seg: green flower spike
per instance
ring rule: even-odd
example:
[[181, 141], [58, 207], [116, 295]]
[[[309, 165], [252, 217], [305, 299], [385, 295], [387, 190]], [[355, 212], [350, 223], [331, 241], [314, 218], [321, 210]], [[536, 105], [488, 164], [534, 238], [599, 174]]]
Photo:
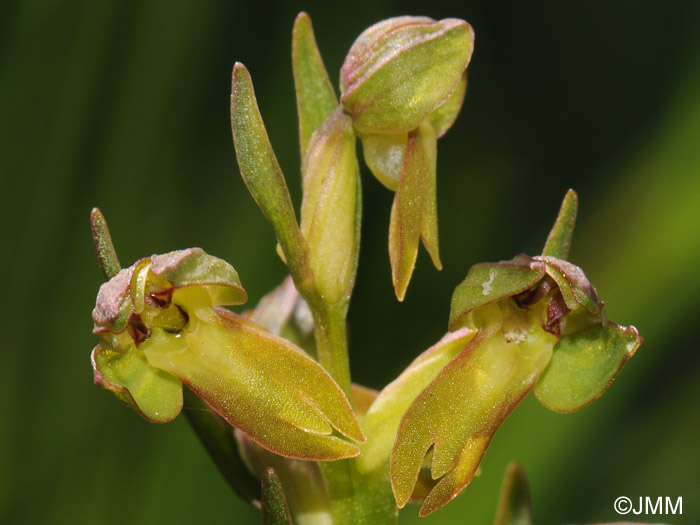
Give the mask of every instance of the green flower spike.
[[[423, 517], [448, 503], [470, 482], [495, 431], [526, 394], [534, 388], [537, 397], [546, 407], [559, 412], [574, 412], [586, 406], [602, 395], [643, 341], [634, 327], [626, 328], [605, 320], [602, 303], [581, 269], [563, 260], [568, 254], [576, 214], [577, 196], [572, 190], [565, 198], [558, 218], [545, 246], [545, 255], [533, 258], [521, 255], [508, 262], [480, 264], [471, 268], [466, 278], [454, 291], [449, 325], [454, 337], [463, 337], [459, 350], [446, 353], [441, 357], [452, 359], [441, 368], [423, 365], [424, 373], [414, 364], [377, 398], [390, 406], [408, 397], [417, 373], [421, 385], [427, 385], [413, 400], [400, 421], [391, 455], [390, 474], [397, 505], [402, 508], [409, 499], [428, 455], [431, 475], [435, 483], [423, 502], [419, 512]], [[365, 426], [372, 438], [368, 415]]]
[[354, 43], [341, 69], [342, 104], [362, 140], [365, 160], [375, 177], [390, 190], [396, 192], [390, 220], [389, 248], [395, 292], [399, 300], [403, 300], [416, 260], [419, 241], [423, 242], [435, 266], [441, 270], [438, 243], [436, 190], [436, 175], [437, 139], [451, 127], [462, 105], [466, 88], [466, 69], [472, 55], [474, 35], [471, 26], [462, 20], [446, 19], [438, 22], [426, 17], [398, 17], [381, 22], [364, 31]]
[[331, 434], [333, 429], [358, 442], [365, 441], [364, 435], [345, 395], [324, 369], [294, 345], [276, 336], [249, 320], [219, 306], [241, 304], [247, 299], [234, 268], [196, 247], [143, 259], [118, 273], [101, 287], [93, 314], [95, 330], [101, 341], [93, 352], [92, 359], [96, 384], [110, 390], [150, 422], [167, 422], [177, 416], [182, 408], [182, 383], [187, 386], [230, 424], [240, 429], [262, 446], [283, 456], [317, 460], [331, 460], [355, 456], [359, 452], [356, 446]]

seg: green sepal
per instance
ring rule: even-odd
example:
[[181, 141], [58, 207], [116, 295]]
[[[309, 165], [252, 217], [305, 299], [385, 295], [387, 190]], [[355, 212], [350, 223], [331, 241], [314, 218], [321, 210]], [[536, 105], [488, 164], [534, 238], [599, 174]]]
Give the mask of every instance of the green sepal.
[[568, 308], [572, 310], [582, 307], [592, 315], [596, 316], [601, 314], [604, 305], [598, 296], [597, 292], [584, 273], [581, 268], [566, 261], [552, 257], [542, 256], [533, 258], [546, 264], [546, 272], [556, 283], [560, 290]]
[[511, 462], [508, 466], [502, 485], [499, 503], [494, 525], [532, 525], [532, 520], [530, 493], [526, 475], [521, 465], [517, 462]]
[[308, 247], [310, 265], [314, 276], [316, 287], [327, 303], [332, 304], [349, 297], [356, 271], [357, 232], [356, 219], [357, 180], [359, 172], [355, 150], [355, 137], [350, 118], [338, 107], [311, 136], [303, 161], [303, 198], [301, 212], [301, 229]]
[[276, 471], [272, 468], [267, 468], [263, 474], [261, 485], [261, 503], [262, 523], [265, 525], [292, 525], [292, 520], [287, 501], [282, 485]]
[[497, 263], [483, 263], [472, 266], [463, 282], [457, 286], [452, 296], [449, 326], [450, 330], [455, 330], [465, 325], [469, 313], [482, 307], [521, 293], [530, 289], [544, 277], [546, 268], [544, 264], [525, 255], [520, 255], [509, 261], [505, 261]]
[[549, 256], [564, 260], [568, 258], [578, 210], [578, 197], [575, 191], [571, 189], [566, 193], [555, 223], [548, 236], [542, 254], [544, 256]]
[[90, 219], [93, 240], [95, 247], [98, 263], [103, 273], [105, 279], [109, 280], [119, 272], [121, 268], [110, 234], [107, 223], [100, 209], [95, 207], [91, 210]]
[[352, 117], [356, 129], [361, 133], [397, 133], [408, 132], [414, 129], [450, 97], [460, 80], [471, 58], [474, 36], [471, 27], [464, 20], [446, 19], [438, 22], [424, 18], [402, 17], [398, 19], [390, 19], [370, 28], [361, 34], [353, 45], [341, 69], [342, 104]]
[[304, 12], [300, 12], [295, 21], [292, 32], [292, 61], [299, 126], [301, 157], [303, 159], [308, 142], [312, 134], [333, 111], [339, 105], [335, 93], [317, 46], [310, 17]]
[[566, 413], [576, 412], [598, 399], [607, 389], [625, 364], [642, 344], [643, 340], [634, 326], [624, 327], [611, 322], [600, 324], [563, 336], [554, 349], [553, 357], [538, 382], [534, 390], [535, 395], [542, 405], [555, 412]]
[[306, 245], [298, 224], [285, 179], [271, 145], [258, 108], [250, 75], [243, 64], [236, 63], [232, 73], [231, 121], [234, 143], [241, 175], [253, 198], [273, 228], [283, 252], [285, 261], [298, 284], [309, 281]]
[[467, 85], [467, 75], [465, 71], [460, 79], [457, 85], [447, 101], [429, 115], [428, 119], [433, 126], [438, 138], [442, 137], [453, 125], [462, 107], [466, 93]]
[[124, 353], [116, 352], [98, 345], [93, 349], [91, 357], [95, 385], [113, 392], [120, 400], [133, 409], [146, 420], [156, 423], [164, 423], [173, 420], [180, 412], [183, 404], [182, 383], [174, 376], [150, 365], [143, 352], [134, 346]]
[[392, 207], [390, 218], [389, 243], [389, 251], [393, 282], [396, 295], [399, 301], [403, 300], [414, 269], [421, 236], [436, 267], [441, 268], [437, 243], [437, 222], [432, 213], [436, 213], [435, 194], [436, 138], [432, 127], [428, 122], [424, 122], [415, 130], [409, 133], [403, 169]]
[[151, 272], [156, 275], [166, 280], [175, 288], [190, 286], [205, 286], [212, 298], [213, 305], [237, 305], [244, 304], [247, 300], [247, 294], [242, 285], [236, 271], [230, 264], [223, 260], [205, 253], [201, 248], [191, 248], [183, 250], [179, 250], [151, 257]]

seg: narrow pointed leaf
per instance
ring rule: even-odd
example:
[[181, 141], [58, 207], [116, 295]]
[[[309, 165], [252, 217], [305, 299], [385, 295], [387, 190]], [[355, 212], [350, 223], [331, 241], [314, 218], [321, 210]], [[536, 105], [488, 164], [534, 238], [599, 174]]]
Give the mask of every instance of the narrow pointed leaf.
[[510, 261], [478, 264], [471, 267], [464, 281], [457, 286], [452, 297], [449, 326], [452, 331], [464, 325], [468, 313], [484, 306], [521, 293], [531, 288], [543, 278], [545, 273], [545, 265], [526, 256], [521, 255]]
[[98, 263], [106, 279], [108, 280], [115, 276], [121, 270], [121, 266], [118, 259], [105, 218], [99, 208], [93, 208], [90, 215], [92, 235], [97, 257]]
[[463, 105], [467, 87], [467, 76], [465, 72], [452, 93], [445, 103], [443, 103], [440, 107], [430, 114], [429, 119], [434, 128], [438, 138], [442, 137], [453, 125]]
[[312, 134], [339, 104], [317, 46], [310, 17], [302, 11], [296, 18], [292, 33], [292, 60], [299, 124], [299, 130], [301, 149], [301, 156], [303, 160], [308, 142]]
[[239, 452], [234, 430], [222, 417], [217, 414], [203, 401], [189, 390], [184, 389], [184, 413], [202, 443], [222, 475], [236, 494], [248, 503], [253, 504], [260, 500], [259, 483], [247, 469]]
[[392, 270], [392, 277], [396, 295], [399, 300], [403, 300], [415, 265], [425, 210], [425, 203], [430, 177], [430, 144], [422, 140], [418, 129], [409, 134], [407, 147], [402, 174], [392, 207], [390, 219], [389, 244], [389, 251]]
[[463, 328], [453, 333], [448, 333], [437, 343], [417, 357], [401, 374], [398, 378], [384, 388], [370, 407], [363, 421], [363, 428], [368, 438], [367, 443], [361, 447], [362, 453], [357, 459], [358, 469], [362, 472], [372, 471], [388, 460], [400, 421], [407, 409], [419, 394], [458, 353], [464, 348], [475, 332], [467, 328]]
[[575, 191], [570, 189], [566, 194], [562, 203], [558, 216], [552, 229], [549, 234], [543, 250], [542, 255], [554, 257], [564, 260], [568, 258], [578, 209], [578, 197]]
[[408, 139], [408, 133], [401, 133], [399, 134], [366, 134], [361, 137], [365, 162], [375, 177], [388, 189], [392, 191], [397, 191], [403, 168]]
[[[189, 311], [189, 327], [184, 338], [156, 330], [142, 345], [150, 364], [175, 375], [227, 421], [243, 431], [263, 446], [281, 455], [303, 459], [330, 460], [355, 456], [359, 451], [353, 444], [331, 435], [332, 427], [355, 441], [364, 441], [364, 435], [345, 395], [323, 368], [290, 343], [271, 334], [248, 320], [223, 309], [194, 308]], [[180, 295], [179, 304], [189, 304]], [[187, 293], [186, 289], [177, 292]]]
[[420, 516], [430, 514], [454, 498], [470, 481], [492, 436], [506, 417], [532, 387], [549, 360], [556, 337], [542, 330], [535, 314], [509, 303], [506, 307], [492, 305], [487, 312], [489, 320], [465, 347], [420, 394], [405, 413], [398, 430], [391, 458], [391, 477], [397, 504], [402, 507], [410, 498], [424, 458], [429, 449], [433, 447], [431, 467], [432, 478], [440, 480], [424, 500], [420, 510]]
[[292, 519], [282, 485], [278, 476], [273, 468], [267, 468], [264, 473], [262, 479], [261, 509], [262, 515], [262, 521], [264, 525], [292, 525]]
[[532, 525], [530, 493], [526, 476], [524, 471], [520, 464], [516, 462], [511, 462], [508, 467], [502, 486], [498, 509], [494, 525]]
[[438, 231], [436, 173], [437, 139], [433, 126], [427, 122], [422, 122], [419, 128], [419, 131], [424, 149], [426, 153], [426, 164], [427, 168], [424, 201], [424, 206], [421, 223], [421, 239], [424, 246], [428, 252], [434, 265], [438, 270], [442, 269], [439, 253]]
[[317, 288], [327, 303], [335, 303], [348, 294], [350, 286], [354, 280], [356, 268], [355, 263], [358, 240], [356, 238], [356, 197], [358, 170], [355, 148], [355, 138], [350, 119], [339, 107], [316, 131], [309, 142], [303, 165], [304, 178], [301, 228], [309, 249], [309, 262], [314, 275]]
[[254, 199], [273, 228], [284, 253], [285, 259], [297, 283], [307, 280], [306, 247], [299, 227], [286, 183], [268, 138], [257, 104], [250, 75], [243, 64], [236, 63], [232, 74], [231, 121], [234, 141], [239, 167], [245, 183]]
[[556, 412], [568, 413], [580, 410], [600, 397], [614, 380], [627, 361], [632, 357], [644, 341], [634, 326], [624, 327], [608, 321], [605, 325], [600, 324], [562, 337], [555, 347], [552, 359], [535, 388], [535, 396], [546, 407]]
[[151, 366], [142, 352], [134, 346], [124, 354], [97, 345], [91, 355], [95, 384], [112, 392], [123, 402], [132, 408], [145, 419], [151, 422], [160, 423], [171, 421], [180, 413], [183, 404], [182, 383], [174, 376]]
[[408, 132], [414, 129], [449, 98], [458, 83], [470, 60], [473, 47], [473, 32], [470, 26], [462, 20], [448, 19], [436, 22], [420, 18], [412, 19], [403, 16], [398, 24], [387, 20], [380, 29], [370, 28], [359, 37], [351, 49], [341, 69], [341, 82], [343, 90], [342, 104], [352, 117], [355, 127], [362, 133], [395, 133]]
[[602, 311], [603, 303], [598, 296], [597, 292], [584, 273], [578, 266], [572, 264], [567, 261], [545, 256], [535, 257], [536, 260], [544, 262], [546, 266], [546, 272], [557, 283], [568, 308], [574, 310], [581, 306], [592, 315], [599, 315]]

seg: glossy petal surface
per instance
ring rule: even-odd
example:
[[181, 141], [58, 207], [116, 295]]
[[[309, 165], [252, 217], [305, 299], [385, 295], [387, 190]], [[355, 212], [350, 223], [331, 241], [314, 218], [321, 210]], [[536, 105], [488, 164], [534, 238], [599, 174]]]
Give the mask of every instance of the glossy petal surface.
[[361, 137], [365, 162], [375, 177], [389, 190], [397, 191], [403, 170], [408, 138], [408, 132], [399, 134], [366, 134]]
[[186, 288], [177, 291], [173, 301], [188, 305], [189, 322], [187, 330], [178, 336], [157, 331], [142, 345], [151, 364], [176, 376], [230, 423], [243, 431], [263, 446], [281, 455], [303, 459], [328, 460], [354, 456], [359, 452], [353, 444], [331, 435], [332, 427], [356, 441], [364, 441], [364, 435], [344, 394], [323, 368], [297, 348], [244, 318], [222, 309], [214, 311], [197, 303], [206, 304], [206, 298], [191, 295], [199, 290]]
[[316, 43], [310, 18], [307, 14], [302, 12], [296, 18], [292, 33], [292, 60], [299, 125], [301, 152], [303, 158], [308, 142], [312, 134], [333, 111], [339, 105]]
[[132, 408], [145, 419], [151, 422], [162, 423], [170, 421], [180, 413], [183, 404], [182, 383], [171, 374], [150, 366], [142, 351], [134, 347], [125, 353], [116, 352], [97, 345], [93, 351], [92, 358], [94, 381], [96, 385], [111, 391], [123, 402]]
[[342, 104], [352, 117], [355, 127], [362, 133], [399, 133], [412, 131], [433, 111], [445, 102], [453, 92], [469, 62], [473, 47], [473, 32], [470, 26], [462, 20], [448, 19], [437, 22], [423, 18], [404, 17], [383, 22], [381, 27], [372, 27], [358, 37], [341, 69], [341, 82], [343, 89]]
[[578, 411], [593, 402], [605, 392], [627, 361], [632, 357], [643, 341], [636, 328], [620, 326], [609, 321], [606, 325], [601, 324], [563, 336], [556, 346], [551, 360], [535, 388], [535, 396], [546, 407], [556, 412], [568, 413]]
[[457, 286], [452, 297], [449, 327], [454, 330], [464, 325], [467, 314], [477, 309], [528, 290], [545, 276], [545, 265], [521, 254], [510, 261], [478, 264], [471, 267], [464, 281]]

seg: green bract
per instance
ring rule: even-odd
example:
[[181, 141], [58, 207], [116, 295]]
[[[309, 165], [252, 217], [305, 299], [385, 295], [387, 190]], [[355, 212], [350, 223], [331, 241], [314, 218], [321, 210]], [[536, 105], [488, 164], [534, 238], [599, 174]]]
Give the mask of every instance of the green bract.
[[241, 304], [247, 298], [236, 273], [230, 265], [195, 248], [147, 258], [120, 272], [100, 289], [93, 317], [101, 343], [93, 352], [96, 383], [115, 393], [150, 421], [165, 422], [177, 417], [182, 405], [182, 382], [221, 416], [263, 446], [282, 455], [307, 459], [328, 460], [357, 455], [358, 448], [331, 434], [333, 428], [356, 441], [364, 441], [363, 433], [344, 394], [324, 369], [291, 343], [274, 335], [251, 321], [219, 307], [224, 304]]

